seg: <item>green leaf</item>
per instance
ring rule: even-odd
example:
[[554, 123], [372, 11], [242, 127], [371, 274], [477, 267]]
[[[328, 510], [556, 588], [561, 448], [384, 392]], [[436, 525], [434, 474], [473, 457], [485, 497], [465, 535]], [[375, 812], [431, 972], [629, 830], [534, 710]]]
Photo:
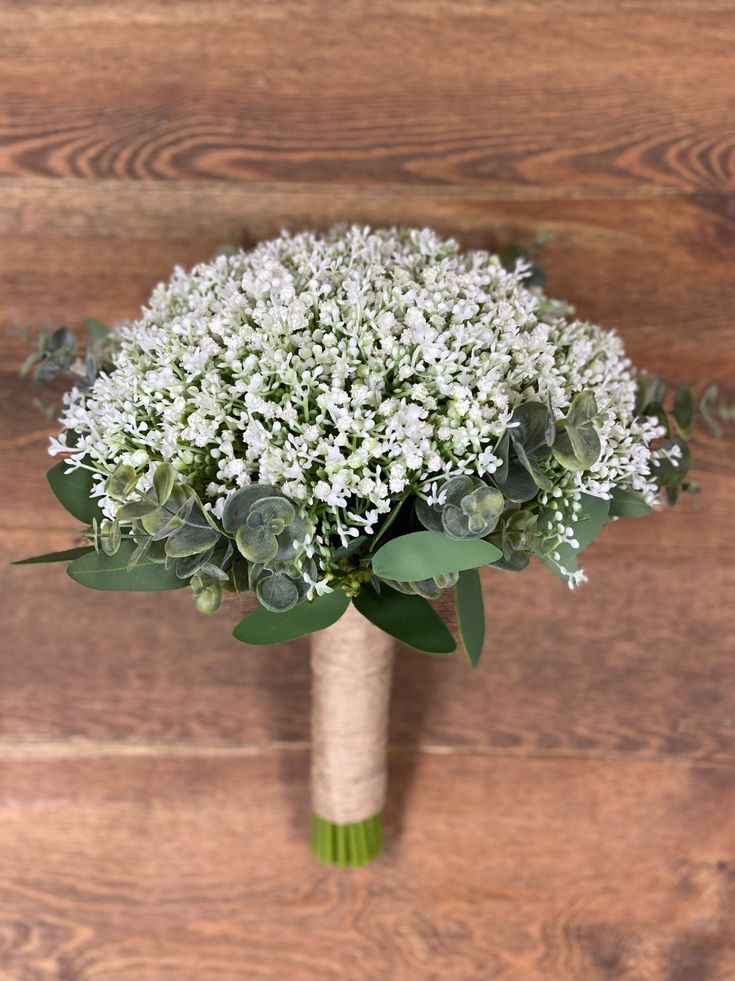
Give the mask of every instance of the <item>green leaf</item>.
[[580, 460], [577, 455], [571, 441], [569, 432], [565, 427], [557, 432], [552, 451], [555, 459], [560, 464], [566, 469], [573, 472], [585, 470], [585, 466]]
[[[651, 463], [651, 472], [655, 480], [661, 487], [667, 487], [680, 483], [688, 472], [690, 464], [690, 452], [687, 443], [679, 439], [668, 439], [663, 441], [656, 451], [663, 454]], [[675, 462], [671, 461], [666, 454], [675, 448], [680, 452], [680, 458]]]
[[594, 394], [588, 389], [577, 394], [572, 400], [566, 419], [567, 424], [575, 428], [591, 423], [598, 413], [598, 408]]
[[484, 540], [456, 540], [434, 531], [421, 531], [402, 536], [386, 543], [373, 555], [372, 566], [374, 574], [382, 579], [405, 581], [418, 581], [491, 563], [501, 556], [500, 550]]
[[565, 542], [551, 551], [559, 553], [560, 557], [558, 564], [550, 555], [545, 555], [536, 544], [533, 550], [537, 557], [552, 571], [566, 582], [566, 577], [558, 566], [569, 572], [574, 572], [577, 568], [577, 556], [594, 541], [606, 524], [609, 513], [610, 502], [587, 494], [581, 494], [582, 513], [580, 519], [571, 524], [573, 531], [573, 539], [579, 543], [576, 548]]
[[676, 393], [673, 412], [677, 427], [681, 435], [685, 439], [689, 439], [691, 435], [694, 415], [694, 400], [692, 390], [687, 386], [681, 386]]
[[94, 318], [87, 318], [85, 321], [85, 325], [91, 337], [97, 340], [103, 340], [108, 337], [110, 330], [101, 322]]
[[619, 517], [640, 517], [650, 513], [652, 509], [640, 495], [631, 491], [620, 488], [615, 488], [612, 493], [609, 512], [610, 516]]
[[233, 631], [233, 635], [237, 640], [249, 644], [261, 646], [284, 643], [329, 626], [341, 617], [349, 604], [349, 599], [341, 590], [337, 589], [330, 593], [316, 597], [313, 601], [302, 603], [287, 612], [277, 613], [261, 608], [255, 610], [242, 620]]
[[81, 556], [95, 551], [93, 546], [82, 546], [62, 551], [40, 555], [25, 559], [13, 561], [12, 565], [28, 565], [71, 561]]
[[176, 477], [176, 472], [170, 463], [164, 462], [157, 467], [153, 477], [153, 487], [157, 501], [161, 505], [165, 504], [168, 500], [172, 492]]
[[538, 490], [537, 484], [529, 473], [515, 456], [510, 459], [506, 472], [506, 479], [501, 482], [497, 475], [493, 475], [497, 485], [507, 499], [515, 503], [523, 503], [531, 500], [536, 497]]
[[602, 447], [599, 436], [591, 422], [575, 427], [568, 424], [567, 431], [574, 453], [584, 469], [588, 469], [596, 463], [600, 456]]
[[238, 529], [246, 520], [252, 506], [258, 500], [276, 495], [277, 493], [274, 487], [267, 485], [252, 484], [235, 491], [227, 497], [223, 510], [222, 523], [225, 530], [234, 535]]
[[118, 509], [117, 514], [117, 518], [122, 521], [129, 521], [141, 518], [158, 510], [158, 504], [150, 498], [144, 498], [140, 500], [128, 502]]
[[255, 593], [262, 606], [271, 611], [281, 613], [289, 611], [297, 605], [300, 598], [298, 588], [291, 578], [282, 573], [271, 573], [263, 576], [257, 583]]
[[365, 585], [353, 602], [357, 610], [372, 623], [404, 644], [424, 653], [441, 656], [450, 655], [457, 648], [454, 639], [443, 621], [426, 600], [417, 595], [406, 595], [383, 584], [379, 595], [371, 585]]
[[97, 500], [91, 497], [93, 486], [93, 473], [82, 467], [73, 470], [69, 473], [64, 473], [70, 464], [66, 461], [62, 461], [50, 469], [47, 474], [47, 479], [53, 493], [66, 510], [76, 518], [87, 525], [91, 525], [93, 519], [101, 520], [103, 516]]
[[512, 417], [513, 426], [509, 431], [519, 461], [531, 476], [535, 484], [540, 488], [548, 491], [553, 487], [552, 482], [545, 474], [539, 465], [539, 460], [548, 456], [554, 439], [555, 428], [553, 415], [548, 405], [539, 402], [529, 401], [518, 406], [514, 411]]
[[105, 488], [108, 495], [116, 500], [125, 501], [133, 491], [138, 480], [138, 475], [132, 466], [125, 464], [120, 464], [107, 480]]
[[459, 634], [470, 664], [472, 668], [476, 667], [482, 652], [485, 634], [485, 620], [481, 582], [478, 570], [466, 570], [461, 572], [455, 590], [455, 604]]
[[68, 575], [77, 582], [92, 589], [126, 591], [158, 591], [182, 588], [186, 583], [177, 577], [173, 569], [166, 569], [164, 565], [153, 561], [146, 555], [128, 572], [128, 564], [136, 544], [130, 540], [124, 540], [114, 556], [93, 552], [76, 559], [67, 569]]
[[604, 527], [608, 518], [610, 501], [584, 493], [581, 495], [582, 517], [572, 524], [575, 539], [579, 542], [579, 547], [575, 552], [580, 553], [594, 541]]
[[209, 551], [218, 541], [219, 535], [208, 526], [186, 523], [166, 539], [165, 550], [167, 555], [174, 558], [181, 558]]

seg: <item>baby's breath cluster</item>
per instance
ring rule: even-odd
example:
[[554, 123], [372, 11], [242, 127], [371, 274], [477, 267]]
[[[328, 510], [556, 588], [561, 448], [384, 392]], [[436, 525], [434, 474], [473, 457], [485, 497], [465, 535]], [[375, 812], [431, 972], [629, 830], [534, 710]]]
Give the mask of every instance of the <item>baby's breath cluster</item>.
[[[503, 532], [507, 567], [514, 568], [512, 553], [538, 551], [576, 582], [581, 574], [563, 563], [563, 549], [573, 540], [582, 496], [606, 500], [619, 488], [651, 503], [659, 487], [652, 469], [652, 441], [664, 433], [657, 418], [638, 414], [637, 383], [618, 335], [572, 317], [570, 309], [523, 285], [528, 268], [520, 261], [511, 271], [485, 251], [460, 252], [456, 243], [427, 230], [378, 230], [356, 226], [327, 233], [290, 235], [198, 265], [190, 273], [178, 268], [168, 284], [157, 286], [140, 320], [122, 326], [112, 362], [89, 387], [73, 389], [66, 398], [62, 433], [51, 448], [94, 473], [94, 491], [109, 522], [119, 517], [123, 501], [109, 492], [111, 475], [121, 466], [135, 470], [137, 493], [151, 491], [156, 469], [165, 462], [201, 502], [206, 520], [218, 527], [233, 492], [256, 484], [272, 488], [298, 510], [302, 540], [291, 551], [308, 584], [308, 596], [331, 590], [345, 566], [334, 554], [360, 554], [355, 540], [371, 542], [405, 501], [419, 502], [419, 527], [458, 528], [457, 538]], [[512, 483], [519, 464], [531, 491]], [[537, 428], [546, 442], [534, 445]]]

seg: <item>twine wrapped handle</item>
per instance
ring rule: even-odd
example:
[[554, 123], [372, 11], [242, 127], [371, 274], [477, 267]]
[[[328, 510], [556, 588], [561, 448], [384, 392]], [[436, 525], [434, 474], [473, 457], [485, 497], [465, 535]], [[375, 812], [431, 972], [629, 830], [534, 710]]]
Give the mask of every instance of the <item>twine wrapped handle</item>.
[[350, 605], [344, 615], [333, 625], [313, 635], [311, 643], [312, 693], [312, 848], [326, 862], [342, 866], [363, 864], [380, 854], [382, 846], [382, 811], [384, 806], [387, 777], [386, 757], [388, 714], [393, 658], [393, 641]]

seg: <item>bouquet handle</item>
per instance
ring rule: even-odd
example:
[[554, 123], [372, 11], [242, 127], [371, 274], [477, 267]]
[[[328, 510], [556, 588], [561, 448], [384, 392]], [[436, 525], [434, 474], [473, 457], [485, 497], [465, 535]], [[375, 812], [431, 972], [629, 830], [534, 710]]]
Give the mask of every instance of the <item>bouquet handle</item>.
[[382, 818], [387, 782], [387, 741], [388, 713], [393, 661], [393, 640], [350, 606], [337, 623], [311, 636], [312, 701], [312, 749], [311, 766], [312, 812], [311, 842], [315, 854], [327, 863], [343, 867], [363, 865], [378, 856], [382, 849]]

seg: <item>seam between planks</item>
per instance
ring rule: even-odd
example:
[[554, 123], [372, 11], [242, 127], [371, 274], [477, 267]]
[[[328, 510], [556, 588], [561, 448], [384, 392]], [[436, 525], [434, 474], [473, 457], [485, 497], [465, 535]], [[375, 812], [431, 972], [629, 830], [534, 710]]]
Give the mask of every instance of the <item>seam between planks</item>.
[[[303, 754], [310, 752], [311, 744], [308, 740], [277, 740], [252, 743], [232, 743], [173, 741], [151, 741], [101, 740], [78, 738], [51, 740], [28, 737], [6, 737], [0, 737], [0, 762], [57, 762], [114, 758], [245, 758], [266, 756], [280, 753]], [[389, 743], [389, 753], [409, 753], [419, 756], [469, 756], [544, 762], [570, 762], [652, 764], [719, 769], [735, 769], [735, 758], [714, 759], [672, 754], [640, 754], [551, 751], [526, 751], [478, 745], [419, 744]]]
[[529, 184], [525, 185], [493, 184], [478, 185], [388, 182], [377, 184], [281, 181], [276, 182], [204, 180], [198, 181], [171, 179], [126, 180], [115, 178], [23, 177], [0, 177], [0, 192], [27, 191], [69, 192], [91, 187], [107, 191], [114, 189], [140, 195], [155, 193], [210, 193], [223, 196], [235, 194], [257, 197], [267, 194], [325, 197], [331, 199], [341, 196], [366, 197], [430, 197], [450, 199], [493, 200], [565, 200], [691, 198], [706, 196], [728, 196], [725, 190], [645, 184], [623, 187], [592, 185], [575, 188]]

